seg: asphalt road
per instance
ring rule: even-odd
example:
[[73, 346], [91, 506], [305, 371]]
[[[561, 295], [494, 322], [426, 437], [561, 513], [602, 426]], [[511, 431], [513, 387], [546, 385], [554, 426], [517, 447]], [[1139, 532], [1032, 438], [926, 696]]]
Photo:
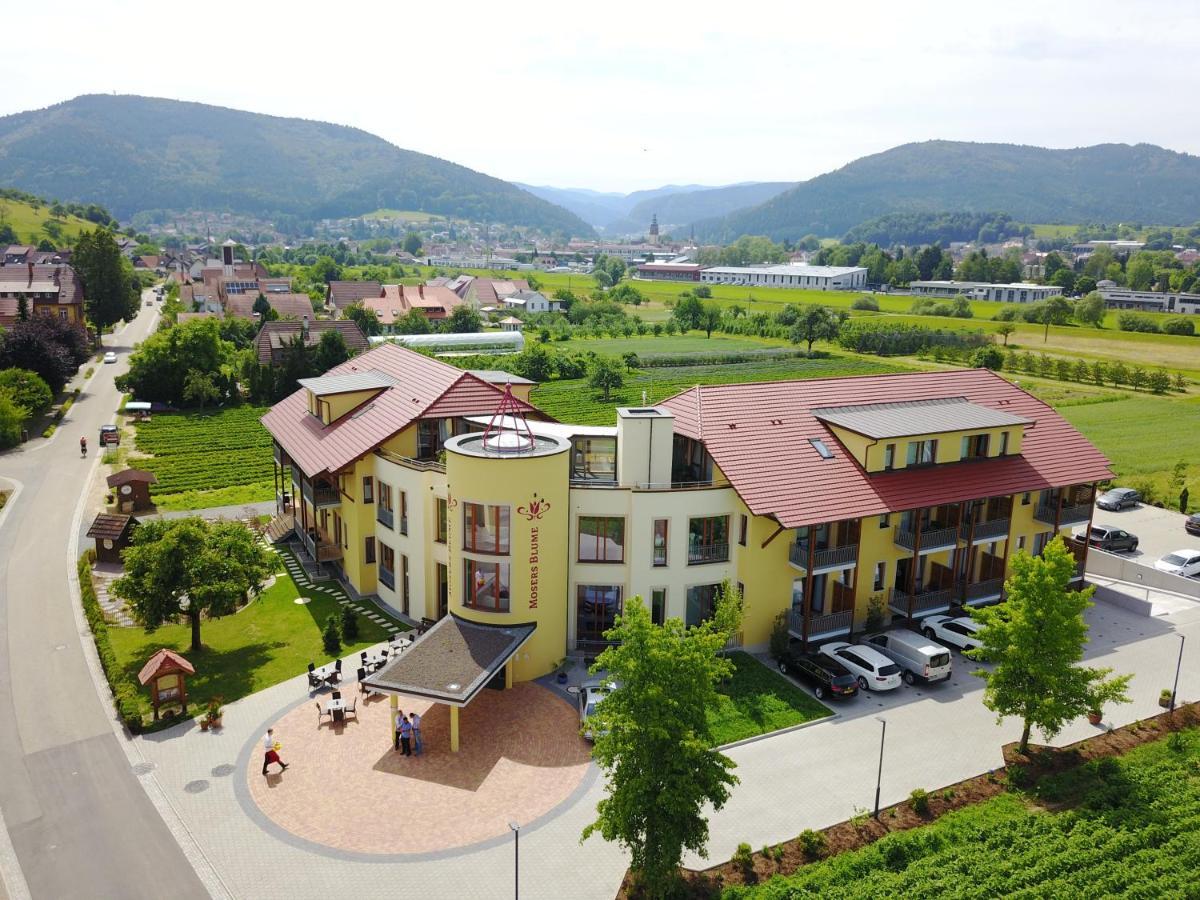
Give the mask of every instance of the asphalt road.
[[[0, 520], [0, 810], [11, 841], [12, 855], [0, 853], [11, 897], [21, 896], [20, 878], [13, 879], [13, 855], [32, 898], [109, 898], [208, 897], [199, 879], [136, 778], [111, 726], [112, 710], [98, 697], [84, 657], [69, 581], [75, 562], [67, 552], [76, 512], [98, 459], [97, 435], [100, 425], [111, 421], [120, 399], [113, 382], [133, 345], [145, 337], [157, 322], [157, 309], [142, 305], [137, 319], [122, 332], [105, 338], [106, 348], [119, 352], [117, 365], [96, 364], [97, 372], [50, 441], [38, 441], [0, 456], [0, 477], [19, 486]], [[90, 454], [82, 460], [77, 439], [87, 435]], [[85, 519], [96, 511], [83, 509]]]

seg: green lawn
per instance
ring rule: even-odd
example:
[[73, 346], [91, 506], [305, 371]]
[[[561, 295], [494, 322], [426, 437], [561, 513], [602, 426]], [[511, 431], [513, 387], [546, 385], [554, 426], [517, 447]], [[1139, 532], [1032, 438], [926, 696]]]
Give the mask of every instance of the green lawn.
[[128, 465], [153, 471], [159, 481], [150, 489], [155, 502], [161, 510], [181, 510], [250, 503], [272, 499], [274, 489], [270, 435], [258, 420], [267, 411], [260, 407], [241, 406], [223, 410], [157, 414], [151, 422], [136, 425], [136, 451], [151, 458], [128, 458]]
[[707, 712], [716, 745], [726, 744], [822, 718], [833, 712], [774, 671], [746, 653], [739, 651], [728, 655], [735, 666], [735, 674], [729, 683], [719, 687], [719, 705]]
[[[21, 241], [26, 241], [35, 246], [48, 236], [42, 229], [44, 224], [52, 219], [49, 213], [50, 207], [44, 205], [36, 209], [24, 202], [0, 197], [0, 224], [7, 224], [11, 226]], [[93, 223], [75, 216], [68, 216], [63, 219], [56, 220], [61, 227], [61, 232], [64, 237], [74, 238], [84, 231], [94, 230], [97, 226]]]
[[[125, 628], [110, 626], [108, 631], [116, 657], [135, 685], [138, 671], [155, 650], [165, 647], [181, 652], [196, 668], [196, 674], [188, 679], [189, 710], [198, 713], [209, 698], [218, 696], [228, 703], [305, 672], [309, 661], [321, 666], [332, 658], [324, 652], [321, 633], [328, 616], [342, 611], [334, 595], [308, 588], [301, 591], [287, 573], [278, 575], [276, 584], [234, 615], [202, 623], [203, 652], [193, 653], [190, 649], [190, 625], [167, 625], [150, 634], [140, 627]], [[387, 639], [389, 631], [359, 615], [359, 639], [345, 645], [340, 655], [345, 656]], [[148, 691], [140, 692], [147, 723], [151, 714]], [[299, 595], [312, 598], [305, 606], [293, 602]]]
[[[867, 900], [947, 897], [962, 898], [1155, 897], [1197, 897], [1196, 871], [1200, 862], [1200, 736], [1195, 729], [1183, 733], [1173, 749], [1170, 738], [1140, 747], [1122, 757], [1091, 762], [1078, 769], [1041, 780], [1034, 798], [1009, 793], [948, 815], [927, 826], [890, 835], [862, 849], [803, 867], [793, 875], [776, 877], [754, 887], [728, 887], [722, 895], [726, 899], [780, 900], [803, 897], [860, 898]], [[1047, 812], [1044, 803], [1062, 811]]]
[[686, 335], [656, 335], [651, 334], [626, 338], [585, 338], [573, 336], [569, 341], [550, 344], [555, 349], [586, 352], [591, 351], [598, 354], [619, 355], [630, 352], [643, 356], [654, 356], [696, 353], [733, 353], [785, 347], [795, 348], [780, 341], [767, 340], [756, 337], [722, 334], [714, 332], [711, 338], [706, 338], [703, 333], [692, 332]]

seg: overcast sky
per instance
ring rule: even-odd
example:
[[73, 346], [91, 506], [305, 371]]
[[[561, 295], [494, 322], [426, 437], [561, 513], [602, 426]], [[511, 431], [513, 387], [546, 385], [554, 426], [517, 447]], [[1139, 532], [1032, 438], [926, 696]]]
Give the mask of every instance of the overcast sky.
[[324, 120], [363, 128], [406, 148], [435, 155], [511, 181], [625, 191], [667, 184], [804, 179], [897, 144], [939, 138], [1070, 147], [1105, 142], [1149, 143], [1200, 154], [1194, 99], [1200, 92], [1200, 2], [1072, 2], [938, 3], [666, 2], [394, 2], [251, 2], [228, 4], [154, 4], [60, 0], [48, 15], [16, 15], [0, 56], [1, 114], [45, 106], [88, 92], [132, 93], [198, 101], [267, 113]]

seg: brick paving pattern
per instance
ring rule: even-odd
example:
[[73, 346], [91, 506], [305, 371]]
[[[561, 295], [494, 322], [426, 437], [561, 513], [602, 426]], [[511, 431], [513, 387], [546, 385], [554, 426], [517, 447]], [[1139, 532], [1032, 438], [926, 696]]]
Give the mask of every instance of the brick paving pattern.
[[449, 707], [400, 698], [401, 710], [421, 713], [425, 753], [407, 758], [394, 751], [389, 701], [380, 695], [366, 700], [351, 682], [342, 693], [347, 702], [357, 696], [358, 721], [351, 717], [345, 724], [318, 723], [317, 702], [324, 704], [328, 696], [298, 706], [273, 725], [288, 772], [261, 776], [262, 752], [253, 753], [245, 774], [253, 800], [272, 821], [298, 837], [332, 848], [368, 854], [424, 853], [465, 847], [508, 833], [509, 821], [532, 822], [569, 798], [582, 781], [590, 763], [590, 747], [579, 735], [576, 709], [543, 687], [526, 682], [506, 691], [483, 690], [460, 714], [460, 753], [449, 750]]

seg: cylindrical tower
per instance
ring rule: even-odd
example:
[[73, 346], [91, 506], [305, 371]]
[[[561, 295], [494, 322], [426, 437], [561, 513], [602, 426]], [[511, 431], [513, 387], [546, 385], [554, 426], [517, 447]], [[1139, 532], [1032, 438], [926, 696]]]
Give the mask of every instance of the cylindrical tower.
[[505, 428], [456, 437], [445, 443], [448, 492], [449, 610], [467, 620], [490, 624], [536, 623], [536, 631], [512, 661], [513, 680], [529, 680], [548, 674], [566, 654], [569, 475], [570, 443], [564, 439]]

